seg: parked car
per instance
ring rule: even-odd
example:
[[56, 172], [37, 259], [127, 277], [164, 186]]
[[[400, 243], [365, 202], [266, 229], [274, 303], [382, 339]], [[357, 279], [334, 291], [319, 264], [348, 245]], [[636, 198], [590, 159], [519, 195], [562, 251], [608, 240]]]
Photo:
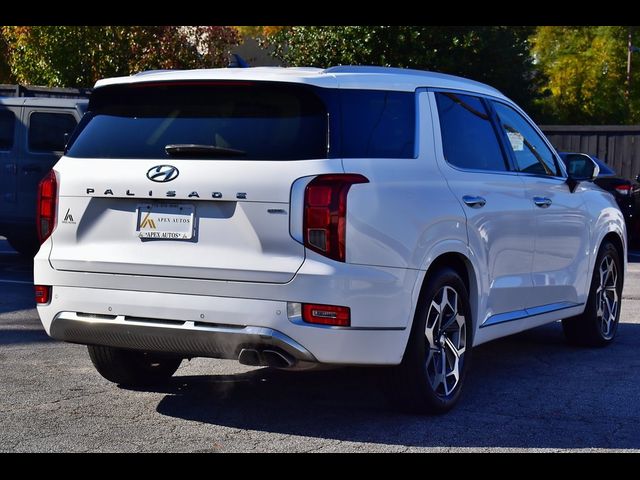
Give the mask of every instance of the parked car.
[[[86, 108], [88, 101], [80, 98], [85, 91], [73, 89], [56, 89], [34, 88], [27, 89], [23, 87], [0, 85], [0, 232], [18, 252], [33, 257], [40, 245], [35, 227], [36, 205], [36, 198], [39, 182], [51, 169], [63, 153], [65, 142], [65, 135], [69, 135], [77, 125]], [[43, 95], [69, 96], [67, 98], [41, 97]], [[21, 95], [11, 97], [1, 95]]]
[[594, 183], [613, 195], [625, 219], [629, 244], [636, 245], [640, 242], [640, 186], [637, 177], [635, 182], [619, 176], [610, 166], [595, 156], [582, 153], [559, 152], [560, 157], [563, 161], [569, 173], [573, 175], [588, 178], [592, 176], [594, 165], [598, 165], [599, 171]]
[[170, 378], [184, 359], [199, 356], [236, 359], [246, 365], [293, 368], [321, 365], [378, 365], [394, 399], [408, 410], [445, 412], [458, 401], [471, 364], [472, 346], [562, 319], [568, 341], [591, 346], [609, 345], [616, 335], [626, 263], [625, 222], [613, 197], [586, 179], [570, 176], [552, 146], [521, 108], [492, 87], [459, 77], [405, 69], [345, 66], [330, 68], [260, 68], [172, 71], [103, 80], [96, 83], [86, 114], [70, 140], [67, 152], [40, 184], [39, 225], [43, 243], [33, 262], [37, 308], [47, 334], [60, 340], [88, 345], [89, 355], [99, 373], [109, 380], [129, 387]]

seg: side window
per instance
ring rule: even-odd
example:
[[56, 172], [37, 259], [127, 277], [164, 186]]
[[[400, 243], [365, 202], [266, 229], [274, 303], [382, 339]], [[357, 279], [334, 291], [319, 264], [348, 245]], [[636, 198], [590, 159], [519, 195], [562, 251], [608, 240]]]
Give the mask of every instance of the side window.
[[436, 98], [441, 130], [444, 155], [447, 162], [459, 168], [478, 170], [497, 171], [504, 171], [508, 170], [506, 162], [486, 108], [479, 98], [467, 95], [448, 93], [435, 93]]
[[35, 152], [60, 152], [64, 150], [65, 142], [64, 137], [66, 133], [71, 134], [78, 123], [73, 115], [64, 113], [35, 112], [30, 115], [30, 122], [28, 136], [28, 142], [29, 150]]
[[15, 116], [12, 111], [4, 110], [0, 110], [0, 150], [11, 150], [13, 146], [14, 140], [15, 120]]
[[515, 160], [519, 171], [527, 173], [554, 176], [559, 176], [560, 172], [556, 163], [553, 152], [549, 149], [543, 140], [527, 121], [524, 117], [507, 105], [497, 102], [492, 102], [498, 116], [501, 125], [504, 130], [514, 154]]

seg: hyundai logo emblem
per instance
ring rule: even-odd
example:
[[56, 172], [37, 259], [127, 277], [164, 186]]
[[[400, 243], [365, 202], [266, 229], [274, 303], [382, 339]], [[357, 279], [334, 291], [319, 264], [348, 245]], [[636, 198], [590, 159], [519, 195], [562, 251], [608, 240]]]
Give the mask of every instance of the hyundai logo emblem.
[[175, 166], [169, 165], [160, 165], [150, 168], [147, 173], [147, 176], [151, 181], [165, 183], [174, 180], [179, 174], [179, 170]]

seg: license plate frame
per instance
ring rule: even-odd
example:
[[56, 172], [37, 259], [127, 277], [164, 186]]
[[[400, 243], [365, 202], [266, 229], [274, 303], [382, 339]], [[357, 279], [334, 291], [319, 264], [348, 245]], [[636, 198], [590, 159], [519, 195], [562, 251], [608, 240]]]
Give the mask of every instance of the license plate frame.
[[195, 230], [195, 205], [191, 204], [167, 203], [152, 202], [152, 203], [137, 204], [136, 211], [135, 234], [138, 238], [146, 240], [189, 240], [193, 239]]

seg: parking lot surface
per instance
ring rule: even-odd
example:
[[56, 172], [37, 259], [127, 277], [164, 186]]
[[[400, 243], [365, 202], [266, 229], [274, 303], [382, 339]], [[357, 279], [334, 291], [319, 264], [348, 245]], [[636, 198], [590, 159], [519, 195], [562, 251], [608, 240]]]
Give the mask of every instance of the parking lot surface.
[[623, 298], [622, 315], [616, 343], [605, 349], [580, 349], [565, 344], [559, 323], [486, 344], [476, 350], [464, 398], [453, 412], [443, 416], [420, 416], [398, 413], [389, 407], [378, 385], [381, 372], [376, 368], [297, 372], [288, 372], [241, 366], [237, 362], [206, 359], [185, 360], [172, 381], [160, 389], [125, 390], [104, 380], [96, 373], [83, 346], [56, 342], [47, 337], [39, 322], [33, 300], [31, 262], [20, 258], [0, 236], [0, 452], [312, 452], [495, 451], [619, 450], [640, 452], [640, 254], [631, 254]]

